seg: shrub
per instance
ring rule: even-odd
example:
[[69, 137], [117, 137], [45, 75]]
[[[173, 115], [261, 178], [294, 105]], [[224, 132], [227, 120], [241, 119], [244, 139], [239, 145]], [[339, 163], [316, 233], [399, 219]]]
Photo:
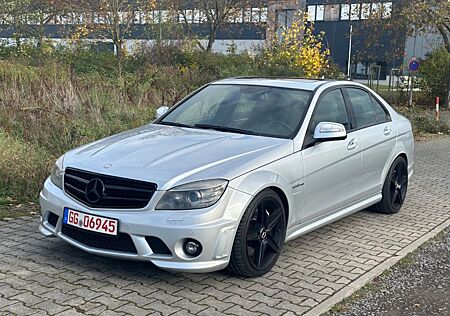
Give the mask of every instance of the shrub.
[[409, 107], [396, 107], [397, 111], [409, 119], [411, 123], [413, 128], [413, 132], [415, 135], [430, 134], [439, 134], [437, 133], [446, 134], [450, 134], [450, 127], [441, 121], [436, 121], [432, 113], [424, 109], [416, 107], [411, 108]]
[[313, 24], [305, 19], [299, 19], [293, 22], [292, 26], [284, 31], [281, 39], [276, 38], [269, 48], [265, 49], [261, 56], [260, 61], [261, 67], [276, 75], [290, 74], [311, 78], [316, 78], [324, 75], [329, 65], [329, 50], [323, 47], [322, 42], [324, 34], [313, 35]]
[[420, 71], [421, 80], [422, 84], [422, 88], [429, 94], [429, 98], [432, 100], [438, 95], [443, 103], [448, 93], [448, 89], [450, 84], [450, 54], [445, 48], [441, 47], [434, 50], [428, 55], [422, 64]]

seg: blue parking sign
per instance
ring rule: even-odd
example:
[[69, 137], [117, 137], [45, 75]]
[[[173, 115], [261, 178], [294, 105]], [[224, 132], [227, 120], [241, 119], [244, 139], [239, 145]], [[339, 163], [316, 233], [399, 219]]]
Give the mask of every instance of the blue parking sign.
[[414, 72], [418, 70], [420, 68], [420, 64], [418, 60], [415, 58], [414, 58], [410, 61], [409, 66], [410, 71]]

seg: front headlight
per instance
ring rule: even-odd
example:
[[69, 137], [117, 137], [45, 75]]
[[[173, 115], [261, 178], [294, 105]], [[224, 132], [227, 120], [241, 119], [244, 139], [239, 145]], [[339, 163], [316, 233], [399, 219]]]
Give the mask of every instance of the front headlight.
[[60, 157], [56, 162], [52, 169], [51, 175], [50, 178], [52, 183], [59, 188], [62, 189], [63, 185], [63, 176], [64, 172], [62, 169], [62, 163], [63, 157]]
[[166, 191], [158, 203], [155, 209], [160, 210], [184, 210], [206, 208], [215, 204], [221, 197], [227, 187], [228, 181], [221, 179], [214, 180], [209, 180], [199, 181], [179, 186]]

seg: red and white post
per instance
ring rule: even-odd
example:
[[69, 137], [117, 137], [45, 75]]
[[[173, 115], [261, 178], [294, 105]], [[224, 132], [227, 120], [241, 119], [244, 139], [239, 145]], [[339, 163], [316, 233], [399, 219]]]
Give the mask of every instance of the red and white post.
[[440, 106], [439, 102], [440, 104], [439, 100], [440, 101], [439, 97], [436, 97], [436, 111], [435, 115], [436, 117], [436, 121], [439, 121], [440, 111]]

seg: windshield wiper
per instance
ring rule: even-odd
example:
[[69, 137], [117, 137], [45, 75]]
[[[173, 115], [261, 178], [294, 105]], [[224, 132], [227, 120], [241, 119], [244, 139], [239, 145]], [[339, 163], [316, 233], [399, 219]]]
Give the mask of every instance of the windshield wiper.
[[235, 128], [225, 126], [221, 126], [205, 124], [195, 124], [191, 127], [203, 129], [210, 129], [225, 132], [237, 133], [241, 134], [254, 135], [261, 136], [261, 134], [247, 130], [246, 130]]
[[188, 128], [192, 128], [195, 126], [179, 123], [175, 122], [171, 122], [159, 121], [161, 122], [157, 122], [154, 124], [158, 124], [171, 126], [182, 127]]

